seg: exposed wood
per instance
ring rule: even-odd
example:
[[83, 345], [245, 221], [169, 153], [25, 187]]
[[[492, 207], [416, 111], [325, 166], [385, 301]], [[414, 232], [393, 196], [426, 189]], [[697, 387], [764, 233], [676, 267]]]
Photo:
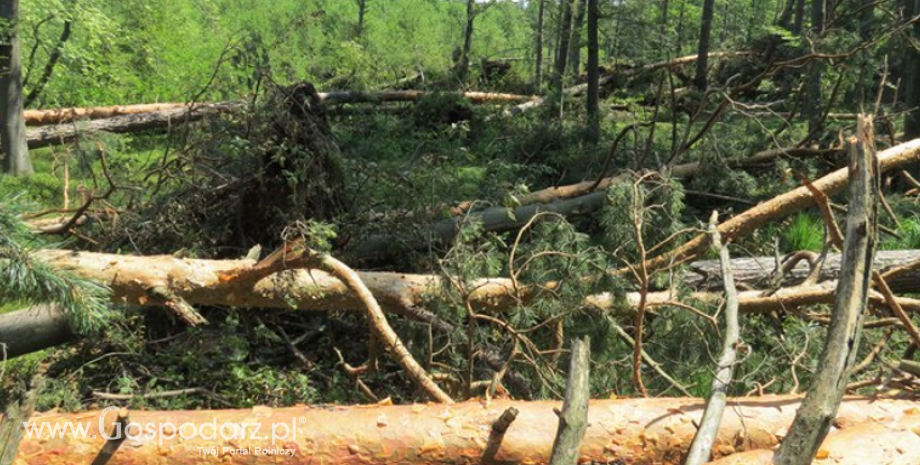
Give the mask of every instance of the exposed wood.
[[0, 465], [11, 465], [20, 451], [22, 442], [26, 432], [22, 425], [32, 417], [40, 394], [44, 386], [45, 378], [45, 367], [39, 367], [37, 373], [33, 375], [26, 392], [17, 397], [10, 397], [3, 409], [3, 413], [0, 417]]
[[576, 465], [580, 456], [580, 449], [587, 427], [590, 391], [589, 375], [590, 371], [590, 338], [572, 340], [570, 365], [564, 401], [562, 410], [558, 413], [558, 429], [553, 444], [549, 465]]
[[152, 104], [121, 105], [90, 107], [75, 107], [40, 110], [33, 109], [23, 111], [27, 126], [38, 126], [70, 122], [80, 119], [99, 119], [134, 114], [154, 112], [177, 109], [188, 109], [190, 105], [183, 103], [156, 103]]
[[806, 396], [774, 459], [776, 465], [801, 465], [811, 463], [830, 429], [832, 420], [844, 394], [849, 375], [848, 370], [855, 365], [864, 311], [867, 305], [872, 273], [872, 258], [875, 249], [879, 184], [878, 166], [873, 148], [871, 121], [863, 117], [858, 121], [857, 136], [848, 140], [849, 176], [852, 180], [849, 191], [849, 209], [843, 253], [843, 272], [838, 285], [833, 313], [819, 367]]
[[714, 212], [710, 221], [709, 230], [714, 248], [719, 251], [726, 297], [725, 312], [725, 332], [721, 354], [718, 363], [709, 398], [698, 430], [693, 439], [685, 464], [690, 465], [700, 465], [710, 460], [713, 447], [726, 406], [728, 390], [733, 378], [734, 367], [737, 361], [737, 349], [741, 342], [738, 315], [739, 304], [737, 291], [732, 274], [731, 261], [727, 245], [722, 242], [716, 226], [718, 219], [717, 214]]
[[[725, 239], [732, 239], [750, 234], [764, 225], [778, 220], [812, 205], [814, 201], [808, 187], [802, 186], [766, 201], [720, 224], [719, 231]], [[881, 151], [877, 156], [879, 174], [904, 167], [920, 160], [920, 138]], [[664, 267], [674, 263], [693, 260], [705, 251], [708, 241], [707, 235], [699, 235], [681, 246], [650, 260], [649, 266], [654, 269]], [[835, 195], [846, 187], [849, 181], [848, 168], [842, 168], [814, 181], [813, 185], [828, 196]]]
[[188, 108], [182, 107], [151, 112], [125, 115], [76, 123], [36, 127], [27, 130], [28, 148], [36, 148], [69, 143], [78, 139], [84, 134], [90, 134], [100, 132], [123, 133], [130, 133], [151, 130], [159, 130], [168, 129], [174, 126], [203, 119], [203, 118], [239, 108], [240, 104], [203, 104], [194, 108]]
[[[511, 406], [520, 412], [507, 432], [494, 460], [503, 463], [548, 463], [557, 424], [553, 409], [561, 404], [553, 401], [525, 402], [500, 400], [486, 404], [478, 401], [449, 405], [361, 406], [350, 407], [330, 406], [280, 408], [258, 407], [249, 409], [204, 411], [132, 411], [130, 420], [137, 425], [190, 422], [199, 427], [206, 423], [249, 425], [248, 433], [258, 426], [259, 435], [227, 441], [201, 438], [180, 439], [178, 431], [167, 429], [154, 440], [128, 438], [116, 457], [122, 463], [161, 463], [167, 460], [171, 464], [224, 463], [230, 455], [226, 448], [249, 449], [248, 464], [336, 463], [341, 464], [468, 464], [482, 458], [494, 420]], [[630, 464], [674, 463], [680, 459], [696, 429], [704, 404], [703, 400], [682, 398], [591, 400], [588, 415], [588, 425], [578, 462], [614, 463], [618, 459], [628, 459]], [[715, 450], [722, 454], [748, 449], [773, 447], [778, 441], [777, 435], [791, 422], [800, 397], [730, 398]], [[89, 433], [84, 437], [25, 437], [16, 463], [20, 465], [45, 465], [90, 463], [106, 439]], [[844, 401], [838, 414], [838, 424], [847, 425], [904, 420], [916, 416], [916, 402], [856, 397]], [[29, 426], [47, 422], [50, 428], [68, 421], [87, 424], [90, 432], [99, 432], [99, 411], [75, 413], [44, 413], [33, 416]], [[296, 449], [295, 456], [254, 455], [255, 448]], [[109, 432], [115, 411], [102, 419], [105, 430]], [[271, 445], [272, 425], [281, 438]], [[215, 455], [201, 453], [201, 449], [216, 447]], [[286, 436], [285, 426], [297, 429]]]

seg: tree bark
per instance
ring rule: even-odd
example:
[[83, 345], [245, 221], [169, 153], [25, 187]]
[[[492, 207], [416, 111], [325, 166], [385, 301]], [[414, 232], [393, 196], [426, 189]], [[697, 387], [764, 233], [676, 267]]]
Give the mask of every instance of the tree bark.
[[799, 36], [802, 34], [804, 22], [805, 10], [805, 4], [806, 0], [796, 0], [794, 18], [792, 28], [790, 32], [795, 36]]
[[36, 148], [69, 143], [79, 139], [82, 135], [100, 132], [123, 133], [131, 133], [143, 131], [168, 129], [174, 126], [198, 120], [224, 112], [228, 112], [238, 109], [240, 104], [230, 103], [228, 104], [205, 104], [192, 108], [183, 107], [146, 113], [130, 114], [72, 124], [36, 127], [27, 131], [28, 148]]
[[472, 37], [474, 27], [475, 15], [475, 0], [467, 0], [466, 5], [466, 19], [463, 36], [463, 42], [459, 58], [457, 63], [456, 74], [457, 79], [462, 85], [466, 85], [469, 69], [469, 60], [471, 51]]
[[[561, 404], [553, 401], [528, 402], [495, 400], [490, 403], [476, 401], [450, 405], [358, 406], [352, 407], [330, 406], [277, 408], [263, 407], [234, 410], [192, 411], [131, 411], [131, 422], [143, 426], [153, 423], [155, 431], [162, 424], [164, 429], [152, 439], [129, 437], [118, 452], [119, 463], [150, 464], [168, 461], [172, 464], [222, 463], [235, 458], [224, 448], [249, 449], [248, 464], [334, 463], [359, 465], [420, 464], [458, 465], [479, 462], [486, 449], [493, 422], [511, 406], [520, 411], [508, 429], [494, 458], [497, 463], [548, 463], [557, 426], [553, 409]], [[705, 402], [689, 398], [591, 400], [588, 415], [588, 425], [578, 462], [612, 463], [627, 456], [631, 465], [674, 463], [681, 459], [696, 429]], [[731, 399], [720, 429], [716, 450], [721, 455], [743, 450], [772, 447], [779, 441], [776, 435], [789, 424], [800, 401], [799, 397], [771, 396]], [[89, 434], [81, 437], [72, 433], [53, 439], [46, 435], [23, 438], [16, 464], [43, 465], [63, 463], [90, 463], [106, 441], [98, 431], [110, 432], [118, 413], [112, 410], [100, 419], [100, 411], [73, 413], [45, 413], [33, 415], [29, 427], [44, 424], [61, 427], [67, 422], [88, 427]], [[911, 401], [856, 397], [845, 399], [837, 416], [841, 425], [883, 424], [887, 421], [910, 421], [917, 406]], [[211, 434], [210, 424], [249, 424], [244, 437], [234, 439], [229, 427], [223, 433], [232, 439], [222, 440], [219, 428], [214, 439], [204, 439]], [[255, 455], [255, 448], [295, 449], [295, 456]], [[191, 427], [178, 428], [187, 421], [203, 434], [191, 434]], [[216, 455], [201, 452], [216, 447]], [[901, 434], [916, 436], [908, 429]], [[916, 450], [906, 450], [904, 454], [916, 454]], [[279, 438], [272, 444], [272, 432]], [[190, 439], [180, 438], [181, 431]]]
[[361, 39], [363, 35], [365, 19], [366, 8], [367, 4], [367, 0], [357, 0], [358, 12], [358, 21], [357, 23], [356, 38]]
[[818, 370], [789, 430], [774, 458], [776, 465], [802, 465], [811, 463], [830, 429], [845, 391], [850, 369], [856, 361], [863, 316], [868, 300], [872, 271], [872, 258], [874, 253], [877, 223], [877, 198], [879, 190], [879, 173], [872, 143], [871, 121], [863, 118], [858, 121], [857, 136], [847, 141], [848, 147], [850, 176], [849, 209], [843, 253], [843, 274], [840, 278], [830, 326]]
[[707, 89], [708, 77], [708, 57], [709, 53], [712, 24], [714, 13], [714, 0], [704, 0], [701, 22], [700, 36], [698, 46], [698, 58], [696, 62], [696, 72], [694, 80], [694, 85], [701, 91]]
[[536, 50], [536, 58], [534, 80], [533, 88], [537, 93], [542, 89], [543, 79], [544, 34], [545, 12], [545, 4], [546, 0], [539, 0], [536, 33], [536, 42], [535, 46]]
[[714, 248], [719, 252], [725, 290], [725, 333], [721, 355], [719, 359], [709, 398], [698, 431], [693, 439], [685, 465], [700, 465], [710, 460], [712, 452], [726, 406], [728, 390], [733, 377], [734, 368], [737, 360], [737, 348], [741, 342], [738, 318], [739, 300], [732, 273], [731, 262], [727, 245], [722, 242], [716, 226], [718, 216], [714, 211], [709, 227]]
[[24, 110], [24, 116], [26, 124], [32, 126], [38, 126], [71, 122], [80, 119], [99, 119], [125, 115], [154, 112], [182, 108], [188, 108], [188, 104], [182, 103], [156, 103], [152, 104], [125, 105], [90, 107], [76, 107], [39, 110]]
[[580, 53], [582, 45], [581, 37], [581, 33], [584, 23], [586, 11], [586, 0], [575, 0], [575, 11], [573, 17], [571, 35], [569, 42], [567, 72], [568, 75], [576, 77], [580, 75]]
[[589, 375], [590, 371], [590, 340], [587, 336], [584, 340], [577, 339], [572, 341], [571, 358], [563, 408], [558, 414], [558, 429], [553, 444], [551, 456], [549, 461], [549, 465], [576, 465], [580, 456], [581, 445], [588, 427], [587, 423], [590, 393]]
[[555, 63], [551, 86], [552, 89], [556, 94], [561, 95], [563, 91], [565, 71], [567, 67], [569, 43], [571, 32], [571, 26], [573, 13], [572, 11], [574, 0], [561, 0], [561, 14], [559, 38], [557, 46]]
[[[809, 135], [817, 135], [820, 128], [823, 98], [822, 100], [822, 87], [821, 82], [823, 74], [823, 62], [819, 60], [815, 60], [811, 65], [807, 80], [803, 112], [808, 122]], [[823, 36], [824, 30], [824, 25], [826, 0], [812, 0], [811, 17], [812, 24], [811, 29], [813, 40], [817, 41]]]
[[[908, 66], [908, 72], [904, 80], [906, 86], [905, 105], [910, 110], [905, 113], [904, 125], [905, 137], [910, 138], [920, 137], [920, 50], [910, 46], [903, 48]], [[904, 0], [907, 16], [912, 17], [920, 14], [920, 4], [914, 0]], [[911, 35], [914, 40], [920, 40], [920, 21], [913, 23], [910, 30]]]
[[19, 31], [19, 0], [0, 0], [0, 21], [3, 29], [0, 35], [0, 147], [3, 153], [3, 172], [16, 176], [25, 176], [34, 173], [28, 149], [25, 122], [23, 118], [23, 99]]
[[589, 129], [589, 138], [592, 143], [597, 143], [600, 135], [599, 96], [599, 55], [598, 32], [598, 0], [587, 0], [588, 34], [587, 81], [587, 97], [586, 108], [588, 117]]

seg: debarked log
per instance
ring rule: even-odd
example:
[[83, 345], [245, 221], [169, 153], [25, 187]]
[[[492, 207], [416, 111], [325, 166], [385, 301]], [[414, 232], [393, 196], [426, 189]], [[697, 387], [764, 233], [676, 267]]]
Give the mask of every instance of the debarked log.
[[[547, 463], [556, 432], [556, 409], [561, 403], [549, 401], [525, 402], [505, 400], [486, 403], [477, 401], [451, 405], [359, 406], [350, 407], [330, 406], [203, 411], [131, 411], [127, 439], [114, 459], [120, 463], [217, 463], [243, 459], [246, 463], [404, 464], [457, 464], [480, 463], [488, 442], [492, 424], [509, 406], [518, 409], [517, 419], [509, 426], [493, 459], [496, 463]], [[593, 400], [589, 406], [588, 427], [580, 451], [579, 462], [646, 464], [679, 462], [692, 438], [704, 407], [704, 400], [689, 398], [643, 399]], [[111, 432], [118, 413], [115, 409], [100, 419], [100, 412], [37, 414], [29, 422], [30, 432], [20, 446], [16, 465], [89, 463], [106, 441], [100, 431]], [[800, 404], [799, 397], [730, 398], [714, 448], [718, 456], [745, 450], [774, 447]], [[844, 429], [866, 424], [910, 420], [920, 413], [915, 403], [904, 400], [846, 398], [834, 423]], [[85, 436], [68, 432], [53, 439], [47, 431], [64, 428], [69, 424], [89, 431]], [[37, 434], [44, 424], [45, 435]]]

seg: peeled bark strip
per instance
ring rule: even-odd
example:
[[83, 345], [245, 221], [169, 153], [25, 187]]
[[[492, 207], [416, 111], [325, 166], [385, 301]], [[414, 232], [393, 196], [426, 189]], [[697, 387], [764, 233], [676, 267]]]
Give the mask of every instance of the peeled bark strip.
[[184, 107], [163, 110], [152, 112], [124, 115], [90, 121], [38, 127], [27, 130], [28, 148], [35, 148], [65, 144], [76, 140], [83, 134], [89, 134], [97, 132], [128, 133], [165, 128], [203, 119], [209, 116], [238, 109], [240, 104], [203, 104], [192, 109]]
[[[281, 408], [257, 407], [250, 409], [206, 411], [131, 411], [131, 421], [142, 426], [152, 422], [155, 429], [164, 423], [163, 434], [152, 438], [127, 438], [115, 459], [120, 463], [173, 464], [224, 463], [235, 458], [229, 450], [248, 449], [247, 462], [253, 464], [274, 464], [331, 463], [344, 465], [393, 464], [476, 464], [486, 449], [493, 422], [510, 406], [520, 411], [495, 456], [496, 462], [529, 463], [548, 463], [556, 429], [555, 402], [494, 401], [487, 405], [481, 401], [449, 405], [363, 406], [350, 407], [330, 406]], [[687, 398], [591, 400], [588, 415], [588, 426], [580, 452], [579, 462], [614, 463], [617, 458], [632, 465], [680, 461], [696, 429], [705, 402]], [[792, 419], [801, 397], [771, 397], [730, 399], [715, 448], [719, 456], [742, 450], [773, 447]], [[46, 413], [33, 416], [29, 427], [64, 425], [65, 421], [89, 427], [85, 438], [66, 433], [64, 437], [27, 436], [21, 444], [16, 465], [42, 465], [90, 463], [106, 441], [100, 433], [99, 411], [76, 413]], [[854, 425], [883, 421], [898, 421], [918, 414], [915, 402], [856, 397], [845, 399], [838, 413], [838, 425]], [[180, 427], [188, 421], [206, 435], [211, 435], [211, 423], [249, 424], [244, 437], [235, 440], [229, 426], [224, 433], [232, 439], [222, 439], [218, 430], [214, 439], [203, 439], [200, 435], [180, 440]], [[255, 448], [294, 449], [294, 456], [255, 455]], [[110, 431], [118, 412], [109, 412], [101, 423], [104, 431]], [[273, 424], [279, 437], [273, 446], [271, 438]], [[214, 448], [215, 455], [203, 453]]]
[[[747, 235], [766, 224], [813, 205], [814, 200], [808, 188], [803, 186], [762, 203], [720, 224], [719, 231], [726, 240]], [[881, 152], [877, 156], [879, 174], [905, 167], [920, 160], [920, 138], [895, 146]], [[648, 266], [653, 269], [658, 269], [676, 262], [691, 260], [703, 253], [708, 243], [707, 235], [699, 235], [676, 249], [650, 260]], [[829, 196], [835, 195], [846, 187], [849, 181], [848, 168], [842, 168], [812, 182], [813, 186]]]
[[849, 139], [849, 173], [853, 181], [850, 186], [843, 265], [844, 272], [839, 282], [833, 313], [818, 371], [788, 433], [774, 457], [774, 463], [778, 465], [803, 465], [811, 462], [830, 429], [832, 420], [844, 394], [848, 378], [848, 370], [855, 364], [863, 316], [868, 300], [872, 271], [872, 258], [875, 247], [877, 223], [877, 197], [879, 190], [878, 167], [872, 147], [871, 121], [861, 117], [857, 126], [857, 137]]

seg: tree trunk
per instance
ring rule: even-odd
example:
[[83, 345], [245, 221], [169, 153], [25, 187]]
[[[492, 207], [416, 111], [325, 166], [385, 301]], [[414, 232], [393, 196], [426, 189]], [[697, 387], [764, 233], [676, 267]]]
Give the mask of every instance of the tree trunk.
[[466, 7], [466, 20], [464, 30], [462, 47], [458, 61], [456, 65], [457, 69], [456, 76], [461, 85], [466, 86], [468, 77], [471, 48], [475, 16], [475, 0], [467, 0]]
[[794, 7], [797, 0], [786, 0], [782, 11], [776, 23], [777, 26], [782, 27], [786, 29], [790, 29], [792, 24], [792, 19]]
[[184, 103], [158, 103], [154, 104], [146, 104], [88, 107], [78, 107], [38, 110], [24, 110], [25, 123], [30, 126], [38, 126], [71, 122], [81, 119], [99, 119], [125, 115], [144, 113], [190, 107]]
[[557, 95], [561, 95], [563, 90], [565, 72], [567, 65], [568, 53], [572, 19], [573, 14], [572, 9], [574, 0], [561, 0], [561, 14], [559, 38], [557, 46], [554, 72], [551, 85], [552, 89]]
[[855, 365], [863, 317], [868, 301], [872, 271], [872, 260], [876, 245], [877, 207], [879, 188], [879, 173], [874, 151], [871, 121], [863, 117], [857, 123], [857, 137], [847, 141], [851, 182], [849, 192], [849, 212], [846, 225], [846, 238], [843, 249], [843, 273], [839, 281], [833, 312], [818, 370], [789, 430], [774, 458], [775, 465], [803, 465], [811, 463], [830, 429], [845, 392], [850, 369]]
[[[230, 449], [248, 449], [247, 464], [272, 464], [329, 463], [349, 465], [431, 464], [454, 465], [478, 463], [488, 447], [493, 422], [512, 406], [520, 412], [508, 428], [494, 457], [495, 463], [548, 463], [556, 431], [558, 402], [495, 400], [489, 403], [477, 401], [444, 406], [422, 404], [395, 406], [306, 406], [282, 408], [258, 407], [235, 410], [157, 411], [131, 410], [130, 421], [142, 427], [152, 423], [155, 437], [136, 437], [135, 427], [115, 457], [119, 463], [144, 464], [165, 463], [180, 464], [221, 463], [241, 458], [231, 456]], [[615, 463], [627, 456], [629, 464], [678, 463], [697, 428], [704, 402], [693, 398], [652, 398], [642, 399], [592, 400], [589, 407], [587, 427], [578, 462]], [[118, 412], [93, 411], [76, 413], [43, 413], [34, 415], [27, 427], [63, 428], [67, 423], [88, 428], [88, 435], [65, 433], [57, 439], [35, 433], [21, 442], [17, 465], [34, 465], [91, 463], [105, 442], [102, 431], [110, 433]], [[720, 428], [716, 450], [723, 454], [774, 446], [799, 405], [800, 397], [731, 398]], [[838, 415], [840, 425], [881, 425], [914, 420], [916, 407], [911, 401], [853, 397], [844, 400]], [[294, 449], [294, 457], [254, 453], [256, 449]], [[904, 463], [915, 463], [918, 452], [915, 447], [902, 450]], [[868, 463], [882, 463], [897, 453], [890, 450]], [[901, 428], [899, 437], [916, 436], [909, 428]], [[244, 434], [237, 426], [247, 424]], [[219, 426], [212, 435], [211, 423]]]
[[581, 34], [584, 24], [586, 9], [586, 0], [575, 0], [575, 14], [574, 14], [568, 52], [568, 75], [576, 77], [580, 75], [580, 54], [582, 45]]
[[[817, 60], [812, 63], [808, 77], [803, 112], [808, 121], [809, 134], [816, 135], [820, 129], [822, 105], [822, 87], [821, 82], [823, 74], [823, 61]], [[812, 0], [811, 18], [813, 39], [817, 42], [823, 35], [825, 14], [826, 0]]]
[[363, 34], [365, 19], [367, 0], [357, 0], [358, 10], [358, 20], [357, 25], [356, 36], [358, 39], [362, 38]]
[[710, 46], [710, 40], [714, 10], [714, 0], [704, 0], [698, 49], [698, 54], [696, 73], [694, 80], [694, 85], [701, 91], [707, 89], [708, 77], [708, 57]]
[[[906, 107], [911, 111], [905, 113], [904, 129], [906, 138], [913, 138], [920, 137], [920, 52], [913, 46], [902, 47], [907, 57], [908, 71], [904, 80], [907, 88], [905, 98]], [[909, 18], [920, 14], [920, 4], [915, 0], [904, 0], [906, 13]], [[910, 30], [913, 40], [920, 40], [920, 21], [913, 23]]]
[[3, 152], [3, 172], [16, 176], [30, 175], [34, 172], [28, 149], [25, 122], [23, 118], [23, 104], [19, 28], [19, 0], [2, 0], [0, 4], [0, 19], [3, 31], [0, 37], [0, 146]]
[[[181, 259], [171, 256], [129, 256], [49, 250], [42, 250], [36, 255], [54, 266], [110, 285], [114, 302], [135, 306], [163, 306], [167, 304], [160, 296], [167, 294], [187, 305], [221, 306], [243, 308], [293, 308], [304, 311], [343, 311], [360, 309], [362, 304], [339, 280], [320, 270], [297, 270], [283, 277], [269, 276], [254, 282], [227, 282], [224, 277], [250, 270], [256, 263], [251, 260], [203, 260]], [[424, 307], [430, 296], [441, 295], [449, 285], [438, 276], [382, 272], [359, 272], [359, 278], [364, 282], [384, 311], [430, 323], [442, 330], [450, 330], [452, 326], [416, 309]], [[57, 307], [39, 307], [0, 315], [0, 343], [7, 344], [7, 356], [13, 357], [50, 347], [70, 340], [72, 336], [67, 320]], [[772, 291], [749, 290], [739, 293], [739, 311], [743, 313], [767, 313], [781, 309], [794, 313], [797, 308], [834, 302], [834, 288], [823, 285], [788, 288]], [[531, 300], [542, 292], [551, 292], [557, 284], [545, 283], [544, 289], [517, 286], [508, 278], [477, 279], [469, 301], [477, 310], [500, 311]], [[590, 296], [582, 303], [587, 307], [629, 315], [634, 312], [640, 297], [638, 293], [630, 292], [623, 299], [609, 294]], [[889, 283], [904, 283], [902, 290], [909, 292], [920, 287], [916, 278], [910, 280], [903, 277], [917, 276], [918, 270], [902, 271], [894, 276], [885, 276]], [[674, 291], [649, 292], [647, 300], [649, 306], [660, 306], [679, 298]], [[722, 295], [710, 292], [696, 292], [689, 297], [697, 301], [718, 302]], [[920, 312], [920, 301], [898, 297], [899, 305], [913, 312]], [[869, 296], [874, 304], [885, 305], [884, 295], [874, 292]], [[712, 289], [706, 282], [699, 284], [701, 289]], [[694, 271], [688, 271], [680, 280], [687, 279]]]
[[536, 50], [536, 59], [534, 81], [533, 87], [536, 92], [538, 92], [542, 89], [543, 79], [544, 24], [545, 20], [545, 4], [546, 0], [539, 0], [536, 37], [536, 42], [535, 46]]
[[587, 0], [588, 34], [587, 81], [587, 98], [586, 107], [589, 127], [588, 134], [590, 142], [597, 143], [599, 139], [600, 133], [599, 98], [599, 55], [598, 32], [598, 0]]
[[792, 28], [790, 32], [795, 36], [799, 36], [802, 34], [804, 21], [805, 11], [805, 0], [796, 0], [795, 9], [795, 13]]
[[36, 148], [64, 144], [78, 140], [82, 134], [89, 134], [102, 131], [116, 133], [130, 133], [151, 130], [159, 130], [168, 129], [174, 126], [202, 119], [209, 116], [238, 109], [241, 104], [233, 103], [226, 104], [205, 104], [192, 108], [182, 107], [145, 113], [130, 114], [95, 120], [83, 123], [45, 126], [30, 129], [26, 132], [28, 148]]

